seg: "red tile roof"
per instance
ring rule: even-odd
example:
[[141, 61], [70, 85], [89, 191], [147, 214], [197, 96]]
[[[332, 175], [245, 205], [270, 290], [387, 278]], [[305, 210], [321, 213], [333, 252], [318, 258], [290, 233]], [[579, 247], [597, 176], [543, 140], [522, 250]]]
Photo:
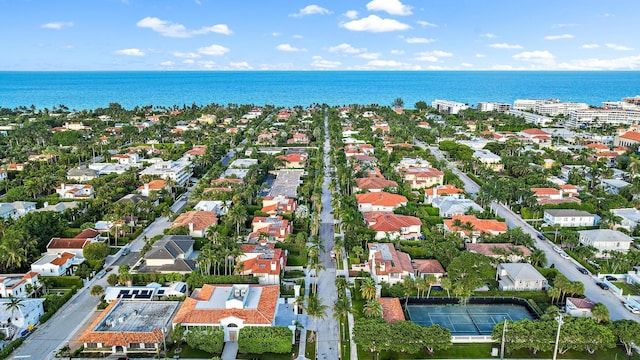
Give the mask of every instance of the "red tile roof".
[[393, 232], [400, 231], [404, 228], [411, 226], [419, 226], [422, 224], [420, 219], [416, 217], [404, 215], [399, 215], [391, 213], [383, 214], [378, 216], [373, 220], [374, 224], [370, 225], [371, 229], [378, 232]]
[[46, 249], [79, 249], [77, 250], [83, 249], [87, 245], [91, 243], [91, 241], [86, 239], [66, 238], [52, 238], [48, 244]]
[[518, 254], [523, 256], [527, 256], [531, 254], [531, 252], [526, 246], [520, 245], [515, 245], [508, 243], [467, 243], [466, 246], [467, 250], [483, 255], [490, 256], [502, 255], [503, 252], [509, 255], [514, 254]]
[[383, 317], [385, 321], [389, 324], [391, 324], [397, 321], [404, 321], [405, 319], [404, 314], [399, 298], [377, 298], [376, 300], [382, 305]]
[[407, 198], [401, 195], [393, 194], [385, 192], [372, 192], [374, 193], [356, 194], [357, 204], [370, 204], [374, 206], [399, 206], [408, 202]]
[[[162, 180], [156, 179], [157, 180], [153, 180], [148, 183], [149, 187], [149, 190], [160, 190], [166, 187], [167, 186], [167, 182], [166, 180]], [[141, 185], [137, 190], [141, 191], [145, 189], [145, 185]]]
[[414, 268], [417, 270], [418, 274], [444, 274], [445, 270], [438, 260], [434, 259], [415, 259], [413, 263]]
[[553, 188], [531, 188], [531, 190], [534, 194], [536, 196], [555, 195], [559, 195], [560, 194], [560, 190]]
[[452, 223], [456, 220], [460, 220], [464, 224], [470, 222], [474, 227], [474, 232], [487, 233], [502, 232], [506, 232], [508, 228], [506, 223], [491, 219], [478, 219], [473, 215], [456, 215], [451, 218], [443, 221], [446, 226], [452, 231], [464, 231], [461, 229], [456, 228]]
[[68, 252], [64, 252], [61, 254], [53, 260], [52, 259], [51, 264], [59, 266], [63, 265], [69, 261], [71, 259], [75, 257], [75, 254], [73, 254]]
[[522, 130], [521, 133], [522, 133], [533, 136], [534, 135], [540, 135], [549, 136], [550, 134], [540, 129], [536, 128], [529, 128], [531, 129]]
[[622, 138], [626, 139], [640, 142], [640, 132], [633, 131], [629, 131], [620, 136], [620, 138]]
[[74, 238], [79, 239], [91, 239], [100, 236], [100, 232], [97, 231], [89, 228], [84, 230], [74, 237]]
[[361, 178], [355, 179], [357, 188], [362, 189], [381, 189], [389, 187], [396, 187], [398, 186], [397, 182], [381, 178], [371, 177], [366, 178]]
[[196, 307], [198, 303], [207, 303], [215, 293], [215, 288], [231, 288], [232, 284], [216, 285], [205, 284], [198, 292], [197, 289], [192, 295], [184, 301], [173, 320], [174, 324], [213, 326], [218, 326], [221, 320], [231, 317], [235, 317], [243, 320], [245, 326], [258, 325], [270, 325], [273, 323], [279, 295], [279, 285], [249, 285], [250, 288], [262, 288], [257, 308], [236, 309]]
[[188, 228], [191, 223], [193, 224], [193, 229], [196, 231], [201, 231], [205, 230], [211, 226], [217, 224], [218, 220], [216, 213], [212, 211], [189, 211], [182, 214], [175, 219], [172, 225], [173, 228], [181, 227], [183, 226]]

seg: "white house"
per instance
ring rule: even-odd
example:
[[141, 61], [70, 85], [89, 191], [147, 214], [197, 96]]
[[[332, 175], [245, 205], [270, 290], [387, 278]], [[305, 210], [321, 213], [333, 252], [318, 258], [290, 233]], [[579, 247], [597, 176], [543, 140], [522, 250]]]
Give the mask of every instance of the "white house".
[[442, 197], [438, 197], [432, 200], [432, 206], [439, 209], [439, 215], [442, 217], [451, 217], [455, 215], [461, 215], [466, 213], [470, 210], [481, 212], [485, 210], [471, 199], [459, 198], [455, 196], [444, 196]]
[[151, 176], [158, 176], [165, 180], [171, 179], [177, 184], [181, 186], [185, 186], [193, 174], [190, 163], [186, 158], [182, 158], [178, 161], [160, 161], [151, 165], [140, 172], [140, 176], [150, 175]]
[[495, 171], [500, 171], [504, 168], [501, 162], [501, 158], [499, 155], [495, 154], [490, 151], [486, 150], [477, 150], [472, 154], [473, 158], [478, 160], [478, 161], [486, 166], [486, 167]]
[[496, 279], [499, 283], [499, 289], [502, 291], [517, 291], [540, 290], [544, 290], [548, 288], [548, 280], [542, 275], [531, 265], [527, 263], [500, 263], [497, 268]]
[[601, 185], [603, 189], [604, 190], [610, 194], [618, 194], [621, 189], [627, 186], [631, 185], [631, 184], [623, 180], [617, 179], [604, 179], [601, 181]]
[[14, 340], [25, 330], [30, 330], [37, 325], [42, 315], [44, 315], [44, 303], [45, 299], [36, 299], [26, 298], [21, 301], [21, 305], [16, 309], [9, 309], [4, 305], [10, 302], [10, 299], [0, 299], [0, 331], [4, 332], [5, 335], [9, 335], [6, 340]]
[[416, 217], [391, 213], [381, 213], [376, 212], [372, 213], [364, 213], [363, 215], [369, 228], [376, 232], [375, 239], [379, 240], [387, 238], [392, 239], [400, 239], [404, 240], [411, 239], [418, 239], [421, 235], [421, 220]]
[[36, 202], [15, 201], [11, 203], [0, 203], [0, 218], [6, 219], [10, 218], [14, 220], [23, 216], [28, 213], [36, 210]]
[[28, 272], [27, 274], [21, 275], [15, 275], [11, 274], [5, 275], [0, 275], [0, 298], [15, 297], [26, 297], [30, 294], [27, 290], [27, 285], [31, 285], [33, 291], [39, 286], [38, 281], [38, 273], [34, 272]]
[[582, 298], [566, 297], [565, 312], [574, 317], [581, 317], [588, 318], [592, 316], [592, 309], [595, 304], [594, 302], [587, 298]]
[[596, 229], [594, 230], [586, 230], [578, 231], [579, 235], [579, 241], [582, 245], [595, 247], [598, 251], [597, 257], [605, 257], [604, 251], [617, 251], [624, 252], [628, 251], [633, 241], [631, 237], [619, 231], [607, 229]]
[[260, 284], [280, 284], [280, 278], [285, 268], [287, 260], [287, 251], [282, 249], [275, 249], [275, 243], [267, 242], [263, 242], [256, 244], [245, 244], [241, 245], [241, 249], [244, 253], [238, 257], [237, 264], [243, 264], [237, 268], [236, 273], [257, 277]]
[[141, 272], [172, 273], [170, 272], [189, 273], [196, 269], [195, 261], [191, 259], [193, 251], [193, 246], [195, 242], [191, 236], [177, 235], [167, 235], [153, 244], [151, 249], [144, 255], [145, 265]]
[[633, 208], [622, 208], [620, 209], [612, 209], [611, 211], [614, 215], [618, 216], [622, 219], [619, 226], [628, 230], [633, 231], [636, 227], [640, 221], [640, 210]]
[[217, 216], [223, 216], [227, 214], [228, 210], [231, 205], [231, 201], [206, 200], [202, 200], [194, 206], [194, 210], [201, 211], [208, 211], [216, 213]]
[[72, 253], [64, 252], [60, 254], [46, 254], [31, 265], [31, 270], [43, 276], [59, 276], [70, 275], [73, 265], [77, 265], [76, 260], [76, 256]]
[[69, 184], [61, 183], [61, 185], [56, 188], [56, 192], [61, 198], [66, 199], [88, 199], [94, 197], [94, 189], [92, 185], [78, 184]]
[[435, 99], [432, 103], [431, 106], [441, 113], [452, 114], [457, 114], [459, 111], [468, 109], [468, 105], [463, 103], [446, 100]]
[[381, 191], [382, 192], [372, 192], [361, 194], [355, 194], [358, 207], [358, 211], [363, 212], [377, 211], [386, 212], [393, 212], [394, 209], [407, 204], [407, 198], [401, 195], [393, 194]]
[[560, 225], [558, 226], [567, 227], [594, 226], [596, 222], [596, 216], [585, 211], [570, 209], [548, 209], [544, 211], [543, 218], [544, 222], [551, 226]]
[[412, 265], [410, 256], [406, 253], [396, 250], [393, 243], [368, 243], [369, 253], [369, 266], [372, 276], [376, 283], [385, 282], [391, 285], [401, 282], [407, 277], [414, 278], [414, 270]]

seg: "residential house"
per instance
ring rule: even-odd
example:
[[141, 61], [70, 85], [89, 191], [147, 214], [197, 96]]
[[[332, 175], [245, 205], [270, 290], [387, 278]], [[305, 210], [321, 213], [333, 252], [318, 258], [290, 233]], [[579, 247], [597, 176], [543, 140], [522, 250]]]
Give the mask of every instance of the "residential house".
[[231, 201], [207, 200], [202, 200], [194, 206], [194, 210], [199, 211], [207, 211], [214, 212], [218, 216], [223, 216], [227, 214], [230, 206], [232, 205]]
[[219, 327], [224, 329], [224, 341], [237, 341], [239, 332], [242, 328], [259, 326], [263, 327], [274, 326], [279, 305], [280, 285], [236, 284], [225, 284], [213, 285], [205, 284], [202, 288], [194, 290], [191, 296], [184, 301], [173, 320], [173, 326], [180, 324], [188, 330], [195, 327], [202, 327], [206, 328]]
[[499, 289], [502, 291], [521, 291], [542, 290], [546, 290], [549, 286], [546, 278], [542, 275], [531, 265], [527, 263], [500, 263], [497, 268], [496, 278], [499, 284]]
[[434, 168], [428, 167], [412, 167], [402, 170], [401, 170], [400, 174], [405, 182], [409, 184], [412, 189], [420, 189], [429, 188], [434, 186], [443, 185], [444, 177], [444, 172], [438, 170]]
[[12, 341], [18, 339], [25, 330], [32, 330], [39, 323], [40, 317], [44, 315], [44, 305], [45, 299], [41, 298], [34, 299], [29, 298], [21, 300], [21, 305], [16, 308], [10, 308], [6, 305], [12, 300], [4, 298], [5, 299], [0, 299], [0, 332], [3, 332], [5, 336], [4, 341]]
[[594, 226], [596, 223], [596, 216], [585, 211], [570, 209], [545, 209], [543, 217], [544, 222], [550, 226], [573, 227]]
[[0, 218], [5, 219], [11, 219], [15, 220], [31, 212], [36, 211], [36, 203], [34, 202], [15, 201], [11, 203], [0, 203]]
[[146, 273], [167, 273], [176, 272], [184, 274], [189, 273], [196, 269], [196, 263], [192, 258], [194, 241], [191, 236], [185, 235], [165, 235], [162, 239], [158, 240], [154, 243], [149, 251], [144, 254], [144, 266], [137, 272]]
[[389, 239], [393, 240], [398, 239], [406, 240], [413, 239], [417, 239], [422, 236], [421, 229], [422, 222], [419, 218], [411, 216], [395, 214], [391, 212], [366, 212], [362, 214], [367, 224], [371, 230], [375, 231], [375, 240]]
[[77, 341], [84, 345], [84, 352], [101, 354], [108, 353], [115, 355], [125, 355], [130, 353], [143, 354], [153, 357], [160, 352], [170, 332], [171, 320], [174, 316], [181, 303], [176, 301], [139, 301], [118, 299], [110, 303], [92, 322]]
[[439, 281], [446, 273], [443, 267], [439, 261], [435, 259], [416, 259], [412, 261], [412, 265], [414, 269], [414, 273], [416, 278], [426, 278], [430, 275], [432, 275]]
[[59, 254], [47, 254], [43, 256], [31, 265], [31, 270], [43, 276], [58, 276], [71, 275], [74, 265], [79, 265], [75, 254], [67, 252], [64, 252]]
[[383, 318], [388, 325], [390, 325], [395, 322], [405, 320], [403, 308], [400, 302], [400, 298], [390, 297], [380, 297], [376, 299], [380, 304], [382, 308]]
[[502, 261], [514, 262], [518, 262], [522, 261], [531, 254], [531, 250], [523, 245], [516, 245], [509, 243], [466, 243], [465, 246], [468, 251], [480, 254], [497, 259], [502, 259]]
[[376, 192], [360, 194], [355, 194], [359, 212], [369, 212], [373, 211], [390, 212], [399, 207], [406, 205], [408, 201], [407, 198], [401, 195], [393, 194], [382, 191], [380, 192]]
[[61, 198], [66, 199], [88, 199], [94, 197], [94, 189], [92, 185], [78, 184], [69, 184], [61, 183], [61, 185], [56, 188], [56, 192]]
[[285, 213], [293, 213], [297, 208], [297, 204], [296, 200], [287, 196], [283, 195], [279, 195], [275, 196], [269, 195], [262, 198], [262, 209], [261, 211], [270, 215], [277, 215]]
[[448, 185], [443, 185], [425, 189], [425, 204], [432, 204], [433, 200], [438, 197], [442, 197], [446, 196], [458, 199], [462, 198], [464, 190], [456, 188], [455, 186], [447, 184]]
[[632, 184], [620, 179], [604, 179], [601, 181], [601, 185], [603, 189], [603, 190], [610, 194], [619, 194], [620, 190], [625, 187], [626, 187]]
[[16, 297], [23, 298], [27, 297], [31, 294], [28, 290], [28, 285], [30, 285], [32, 292], [40, 286], [38, 280], [39, 273], [31, 271], [23, 275], [13, 274], [0, 274], [0, 298]]
[[503, 167], [500, 156], [491, 152], [487, 150], [477, 150], [472, 154], [473, 158], [478, 160], [482, 164], [486, 166], [486, 167], [495, 171], [502, 171]]
[[592, 309], [595, 304], [593, 301], [588, 298], [583, 298], [567, 297], [565, 305], [565, 313], [566, 313], [574, 317], [579, 317], [590, 318], [592, 315]]
[[292, 135], [292, 138], [288, 139], [287, 142], [289, 144], [309, 144], [310, 140], [306, 134], [302, 133], [296, 133]]
[[278, 156], [277, 159], [284, 161], [285, 165], [285, 168], [289, 168], [298, 169], [306, 167], [306, 161], [308, 157], [306, 154], [293, 153], [291, 154]]
[[401, 172], [404, 170], [411, 168], [419, 168], [430, 167], [430, 163], [426, 160], [419, 157], [411, 158], [413, 157], [403, 157], [400, 161], [394, 168], [397, 172]]
[[607, 229], [595, 229], [593, 230], [586, 230], [578, 231], [579, 235], [579, 242], [585, 246], [593, 246], [598, 250], [597, 257], [607, 257], [610, 256], [604, 252], [612, 251], [627, 252], [630, 248], [633, 238], [619, 231]]
[[188, 182], [192, 175], [192, 171], [190, 162], [186, 158], [182, 158], [178, 161], [160, 161], [151, 165], [140, 172], [140, 176], [150, 175], [151, 176], [158, 176], [165, 180], [171, 179], [172, 181], [180, 186], [185, 186]]
[[631, 147], [640, 144], [640, 131], [629, 131], [615, 136], [614, 146], [620, 146]]
[[122, 154], [116, 154], [111, 156], [111, 160], [116, 162], [121, 165], [133, 165], [137, 164], [140, 160], [138, 154], [134, 152], [128, 152], [130, 153]]
[[381, 282], [385, 282], [391, 285], [402, 282], [407, 277], [414, 278], [414, 270], [412, 265], [410, 256], [406, 253], [396, 250], [393, 243], [368, 243], [369, 255], [368, 261], [371, 274], [376, 284], [380, 284]]
[[634, 231], [640, 221], [640, 210], [633, 208], [622, 208], [620, 209], [612, 209], [611, 212], [615, 215], [620, 217], [621, 219], [619, 226], [628, 230], [629, 231]]
[[517, 133], [521, 138], [527, 141], [544, 146], [550, 146], [552, 138], [550, 133], [537, 128], [531, 128], [529, 129], [523, 130]]
[[269, 241], [284, 241], [288, 235], [293, 233], [293, 224], [281, 216], [275, 216], [263, 217], [255, 216], [252, 221], [252, 233], [249, 234], [248, 238], [248, 242], [256, 242], [262, 233], [263, 233], [267, 236]]
[[98, 171], [88, 168], [73, 168], [68, 170], [66, 178], [71, 181], [75, 181], [83, 183], [91, 181], [99, 176]]
[[572, 196], [575, 194], [572, 192], [565, 195], [563, 189], [547, 188], [530, 188], [536, 198], [538, 204], [543, 205], [553, 204], [570, 203], [581, 203], [579, 198]]
[[494, 236], [504, 233], [508, 230], [507, 224], [493, 219], [479, 219], [474, 215], [455, 215], [450, 219], [443, 220], [445, 232], [455, 232], [475, 243], [478, 237], [482, 234]]
[[359, 178], [355, 179], [356, 185], [353, 189], [354, 192], [366, 191], [371, 192], [380, 192], [385, 189], [391, 189], [395, 190], [398, 186], [397, 182], [389, 180], [383, 178], [371, 177], [365, 178]]
[[433, 199], [431, 201], [432, 206], [439, 209], [439, 217], [451, 217], [455, 215], [462, 215], [472, 210], [473, 211], [483, 212], [484, 210], [481, 206], [474, 202], [473, 200], [450, 195], [448, 196], [440, 196]]
[[119, 299], [152, 301], [154, 300], [173, 299], [179, 298], [185, 296], [187, 289], [187, 284], [183, 282], [179, 281], [171, 283], [167, 286], [163, 286], [155, 282], [150, 283], [144, 286], [110, 286], [105, 289], [104, 300], [110, 302]]
[[157, 180], [152, 180], [148, 183], [143, 184], [142, 186], [138, 187], [137, 191], [142, 195], [148, 197], [152, 194], [151, 193], [160, 191], [164, 189], [168, 191], [171, 190], [166, 180], [156, 179]]
[[215, 212], [211, 211], [189, 211], [181, 214], [175, 219], [172, 225], [172, 228], [185, 227], [189, 230], [189, 235], [195, 237], [205, 237], [209, 228], [216, 225], [218, 221], [218, 218]]
[[7, 165], [6, 170], [9, 171], [23, 171], [25, 166], [25, 164], [23, 163], [11, 163]]
[[190, 150], [186, 151], [184, 155], [187, 159], [192, 160], [195, 158], [203, 156], [206, 152], [207, 146], [205, 145], [196, 145]]
[[275, 244], [264, 241], [258, 244], [245, 244], [241, 245], [242, 255], [238, 257], [236, 268], [236, 273], [244, 275], [254, 276], [258, 278], [260, 284], [280, 284], [280, 277], [283, 273], [287, 262], [287, 251], [282, 249], [276, 249]]

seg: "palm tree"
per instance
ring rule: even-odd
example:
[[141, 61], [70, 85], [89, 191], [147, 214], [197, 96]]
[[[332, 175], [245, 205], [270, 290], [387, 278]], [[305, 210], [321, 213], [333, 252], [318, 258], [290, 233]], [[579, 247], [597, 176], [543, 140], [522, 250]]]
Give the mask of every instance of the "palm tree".
[[529, 261], [532, 266], [537, 267], [542, 267], [546, 266], [547, 262], [547, 259], [546, 254], [543, 250], [539, 249], [534, 249], [529, 256]]
[[103, 294], [104, 294], [105, 290], [101, 285], [94, 285], [90, 290], [90, 295], [93, 296], [99, 296]]
[[363, 299], [367, 300], [371, 300], [375, 298], [376, 296], [377, 290], [375, 282], [372, 278], [366, 278], [361, 282], [360, 287], [360, 292]]
[[452, 287], [452, 283], [450, 279], [445, 277], [446, 278], [441, 278], [440, 283], [441, 281], [441, 287], [445, 290], [447, 291], [447, 296], [450, 297], [450, 291]]
[[9, 301], [5, 303], [4, 302], [5, 309], [11, 312], [11, 317], [10, 315], [9, 322], [10, 322], [12, 317], [15, 320], [17, 320], [14, 315], [15, 315], [15, 311], [19, 310], [20, 308], [24, 308], [24, 304], [23, 303], [24, 299], [20, 298], [14, 297], [11, 295], [9, 295]]
[[382, 318], [383, 314], [383, 311], [381, 303], [374, 299], [371, 299], [364, 304], [363, 309], [363, 316], [367, 318]]
[[[347, 325], [348, 323], [346, 319], [348, 315], [351, 311], [351, 306], [350, 299], [345, 296], [340, 296], [336, 301], [333, 306], [334, 316], [339, 322], [343, 322], [341, 320], [345, 319], [344, 324]], [[346, 330], [345, 328], [341, 329], [342, 335], [342, 340], [345, 341]]]
[[602, 303], [597, 303], [593, 305], [591, 313], [592, 313], [592, 317], [597, 323], [608, 322], [610, 318], [609, 310], [608, 310], [607, 306]]
[[347, 285], [347, 280], [343, 277], [337, 277], [335, 281], [335, 285], [337, 290], [338, 296], [344, 296], [348, 283]]
[[307, 301], [305, 309], [308, 316], [314, 320], [314, 324], [313, 329], [317, 332], [317, 326], [316, 322], [318, 318], [323, 319], [326, 317], [328, 306], [322, 303], [321, 299], [315, 294], [307, 297]]
[[426, 277], [425, 281], [428, 286], [428, 290], [427, 297], [428, 299], [430, 295], [430, 292], [433, 286], [438, 283], [438, 280], [434, 274], [430, 274]]

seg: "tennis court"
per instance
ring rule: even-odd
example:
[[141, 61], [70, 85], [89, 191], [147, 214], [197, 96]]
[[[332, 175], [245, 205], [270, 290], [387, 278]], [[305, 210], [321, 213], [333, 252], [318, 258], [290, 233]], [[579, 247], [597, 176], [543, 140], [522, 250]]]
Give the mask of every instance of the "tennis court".
[[420, 304], [408, 304], [407, 311], [411, 321], [420, 325], [427, 326], [438, 324], [450, 330], [452, 335], [491, 335], [494, 325], [506, 319], [515, 321], [525, 319], [532, 319], [527, 309], [521, 305], [509, 304], [472, 304], [462, 305], [452, 304], [442, 305]]

